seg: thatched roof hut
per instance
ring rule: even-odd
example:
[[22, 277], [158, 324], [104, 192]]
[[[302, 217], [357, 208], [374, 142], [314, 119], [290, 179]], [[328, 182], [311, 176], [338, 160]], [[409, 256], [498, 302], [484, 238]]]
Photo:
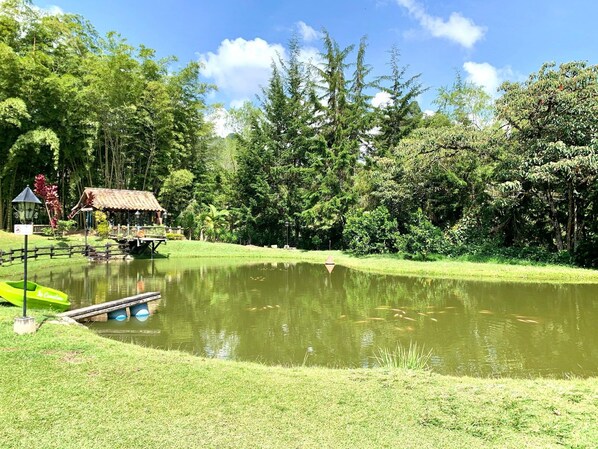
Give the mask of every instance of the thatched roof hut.
[[154, 212], [158, 222], [161, 222], [161, 215], [165, 210], [159, 203], [152, 192], [131, 190], [99, 188], [86, 187], [76, 206], [72, 210], [70, 216], [73, 216], [83, 208], [88, 207], [107, 213], [109, 216], [124, 213], [128, 216], [131, 213], [139, 212], [142, 213]]

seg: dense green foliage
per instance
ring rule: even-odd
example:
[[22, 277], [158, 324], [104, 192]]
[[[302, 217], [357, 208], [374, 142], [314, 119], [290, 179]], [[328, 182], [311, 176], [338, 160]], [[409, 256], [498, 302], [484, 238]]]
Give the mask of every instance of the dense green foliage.
[[203, 96], [210, 87], [198, 81], [199, 65], [194, 62], [174, 72], [171, 59], [156, 59], [154, 51], [145, 47], [133, 48], [115, 32], [101, 38], [90, 25], [80, 17], [66, 14], [49, 15], [21, 0], [9, 0], [0, 3], [0, 228], [10, 227], [12, 218], [10, 201], [26, 182], [31, 184], [35, 175], [42, 172], [57, 184], [69, 211], [85, 186], [92, 185], [113, 188], [126, 188], [159, 191], [171, 172], [184, 167], [200, 180], [206, 177], [208, 127], [205, 123]]
[[[168, 225], [181, 225], [189, 238], [281, 246], [287, 242], [295, 247], [350, 249], [358, 253], [404, 251], [414, 257], [426, 259], [433, 253], [570, 262], [586, 266], [598, 266], [598, 182], [598, 67], [582, 62], [545, 65], [523, 82], [505, 82], [496, 100], [457, 74], [455, 84], [438, 90], [436, 114], [424, 115], [415, 99], [426, 88], [400, 64], [398, 49], [391, 49], [387, 76], [373, 78], [367, 60], [367, 40], [344, 47], [324, 32], [320, 59], [315, 63], [303, 61], [298, 40], [291, 40], [287, 59], [272, 62], [272, 76], [263, 90], [258, 107], [250, 104], [227, 112], [233, 132], [225, 138], [215, 137], [208, 122], [204, 96], [213, 87], [200, 82], [201, 66], [195, 62], [175, 70], [172, 58], [158, 59], [149, 47], [133, 48], [115, 32], [101, 38], [80, 16], [44, 14], [24, 0], [11, 0], [0, 3], [0, 229], [11, 227], [10, 199], [39, 172], [58, 185], [65, 210], [70, 210], [85, 185], [152, 190], [169, 211]], [[374, 107], [372, 93], [383, 93], [388, 100]]]
[[348, 249], [356, 254], [383, 253], [395, 252], [401, 248], [401, 237], [398, 232], [396, 220], [391, 219], [388, 210], [381, 206], [371, 211], [356, 211], [349, 215], [347, 219], [347, 223], [344, 229], [343, 238]]

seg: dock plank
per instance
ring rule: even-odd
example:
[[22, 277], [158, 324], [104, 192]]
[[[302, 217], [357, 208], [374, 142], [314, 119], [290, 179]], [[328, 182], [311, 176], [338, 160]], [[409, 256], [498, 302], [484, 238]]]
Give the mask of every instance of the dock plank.
[[160, 299], [161, 295], [160, 292], [148, 292], [116, 300], [84, 307], [82, 308], [71, 310], [58, 314], [59, 317], [66, 317], [78, 320], [106, 313], [144, 303]]

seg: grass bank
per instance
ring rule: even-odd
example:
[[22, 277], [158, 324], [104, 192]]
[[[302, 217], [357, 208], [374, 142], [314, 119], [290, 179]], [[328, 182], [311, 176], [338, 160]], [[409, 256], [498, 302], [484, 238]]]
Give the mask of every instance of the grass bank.
[[[354, 256], [340, 251], [310, 251], [277, 249], [229, 244], [192, 241], [170, 241], [158, 249], [159, 257], [182, 258], [219, 258], [226, 262], [233, 259], [250, 261], [273, 260], [296, 262], [300, 261], [323, 263], [331, 254], [337, 264], [365, 271], [396, 275], [498, 281], [539, 282], [562, 283], [598, 283], [598, 270], [594, 270], [553, 265], [540, 266], [532, 265], [512, 265], [500, 263], [489, 263], [462, 261], [446, 259], [426, 262], [407, 260], [391, 255]], [[47, 246], [53, 244], [83, 244], [83, 235], [74, 235], [59, 241], [39, 236], [31, 236], [31, 246]], [[77, 264], [84, 261], [83, 256], [75, 256], [71, 259], [64, 257], [55, 260], [45, 259], [30, 262], [32, 269], [42, 269], [48, 267], [67, 264]], [[16, 248], [22, 246], [22, 238], [0, 230], [0, 249]], [[20, 263], [0, 267], [0, 274], [9, 277], [18, 277], [23, 269]], [[107, 242], [90, 236], [89, 244], [103, 245]]]
[[514, 265], [447, 260], [424, 262], [403, 259], [390, 255], [355, 256], [339, 251], [313, 251], [289, 250], [193, 241], [170, 241], [166, 246], [159, 249], [162, 254], [174, 258], [203, 257], [214, 257], [228, 259], [235, 258], [300, 261], [323, 263], [331, 254], [336, 263], [348, 267], [377, 273], [444, 278], [473, 279], [493, 281], [509, 281], [575, 283], [598, 283], [598, 270], [593, 270], [553, 265], [542, 266], [524, 265]]
[[533, 380], [453, 378], [420, 371], [374, 369], [370, 370], [339, 370], [312, 368], [282, 368], [198, 358], [174, 351], [168, 352], [139, 347], [101, 338], [85, 328], [44, 323], [35, 335], [17, 336], [12, 333], [12, 318], [19, 313], [16, 308], [0, 307], [0, 439], [3, 448], [152, 448], [199, 447], [242, 448], [246, 447], [365, 448], [399, 447], [404, 448], [594, 448], [598, 439], [598, 379]]

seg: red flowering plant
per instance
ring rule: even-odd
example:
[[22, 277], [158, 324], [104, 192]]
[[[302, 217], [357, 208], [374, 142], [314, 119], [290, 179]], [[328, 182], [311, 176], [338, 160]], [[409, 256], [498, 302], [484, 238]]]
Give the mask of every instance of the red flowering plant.
[[58, 186], [54, 184], [49, 184], [43, 174], [40, 174], [35, 177], [34, 186], [34, 193], [41, 198], [44, 203], [49, 219], [51, 228], [56, 231], [59, 217], [61, 216], [62, 210], [58, 194]]

